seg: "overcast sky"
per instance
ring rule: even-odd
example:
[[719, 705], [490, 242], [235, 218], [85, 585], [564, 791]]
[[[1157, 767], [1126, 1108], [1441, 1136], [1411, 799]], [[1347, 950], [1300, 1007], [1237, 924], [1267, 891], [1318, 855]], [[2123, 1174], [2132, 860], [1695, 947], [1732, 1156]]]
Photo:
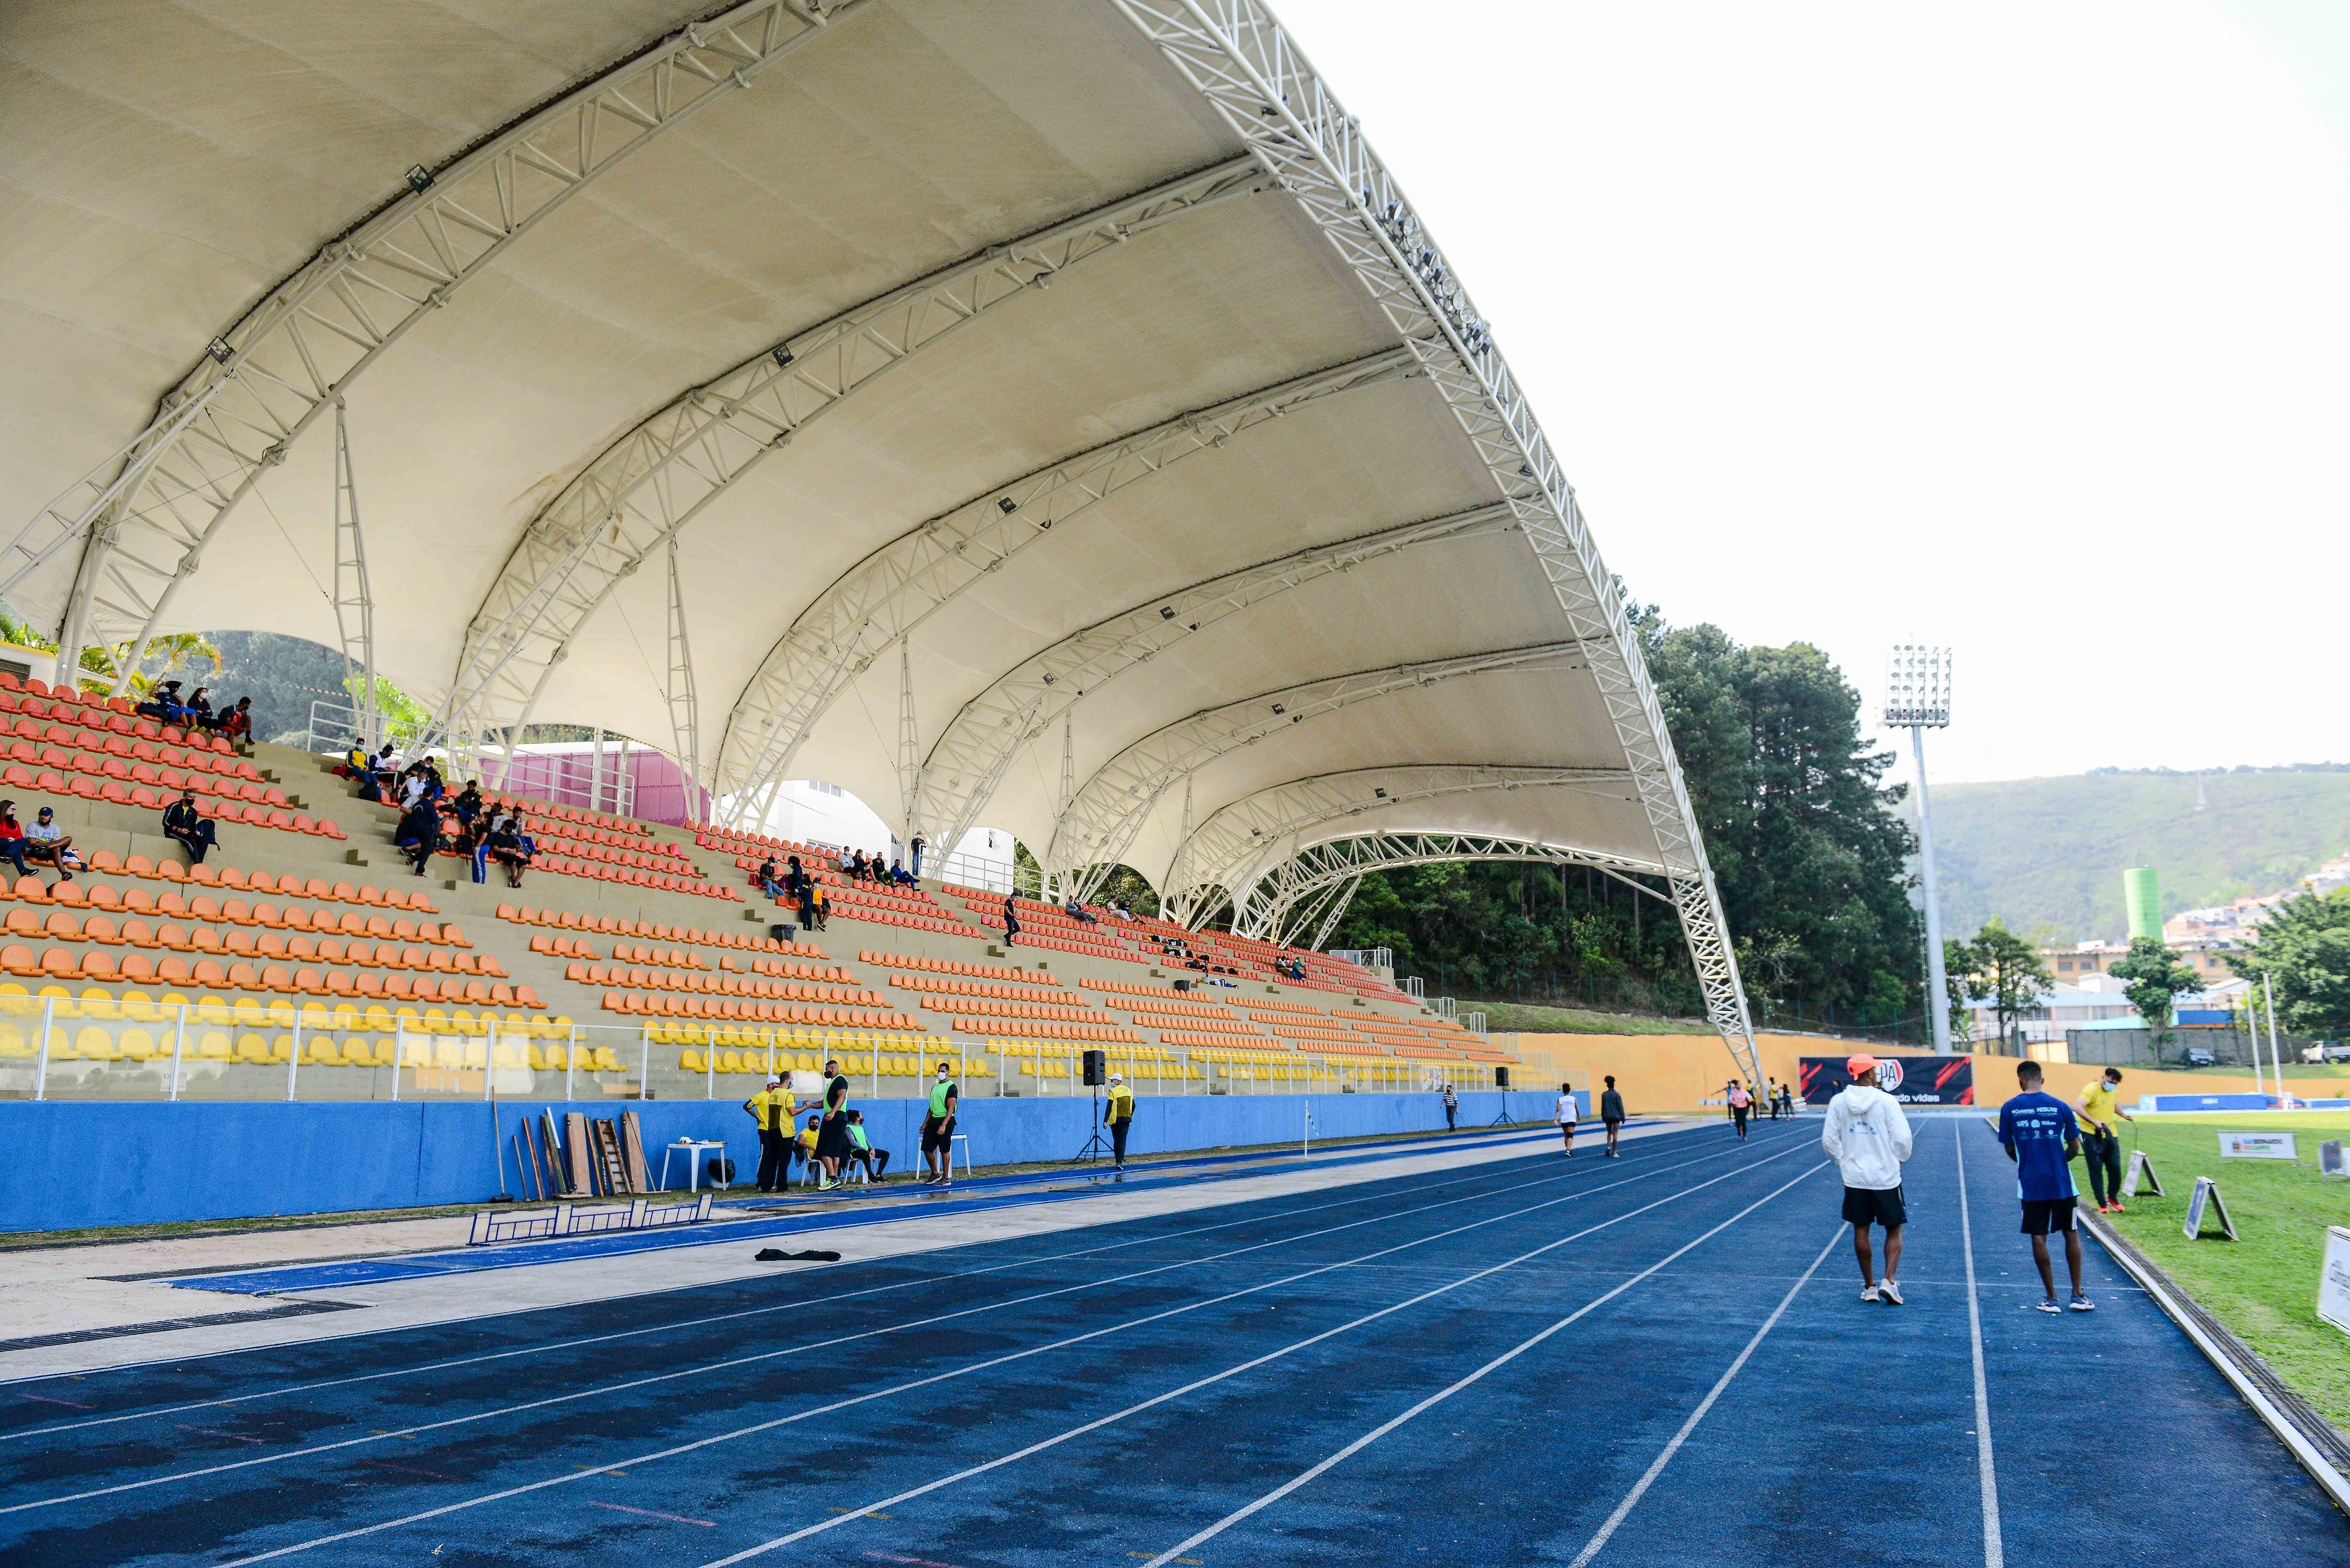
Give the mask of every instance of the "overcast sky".
[[1875, 705], [1893, 640], [1954, 644], [1959, 673], [1954, 724], [1928, 742], [1934, 778], [1959, 781], [2075, 773], [2099, 765], [2198, 767], [2350, 759], [2345, 572], [2350, 491], [2350, 0], [1899, 6], [1544, 0], [1273, 0], [1403, 183], [1486, 316], [1565, 460], [1610, 566], [1677, 622], [1716, 621], [1745, 642], [1821, 644]]

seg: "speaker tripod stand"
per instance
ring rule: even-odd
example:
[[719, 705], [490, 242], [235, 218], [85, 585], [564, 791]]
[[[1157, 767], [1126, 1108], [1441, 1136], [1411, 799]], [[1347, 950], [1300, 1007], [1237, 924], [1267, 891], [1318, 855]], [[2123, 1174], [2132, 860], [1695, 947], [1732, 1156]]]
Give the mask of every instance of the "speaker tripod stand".
[[1496, 1086], [1500, 1093], [1501, 1109], [1489, 1126], [1495, 1127], [1514, 1126], [1517, 1122], [1510, 1116], [1508, 1096], [1511, 1091], [1505, 1075]]
[[1092, 1085], [1093, 1110], [1091, 1130], [1088, 1140], [1073, 1158], [1073, 1161], [1097, 1163], [1109, 1149], [1102, 1129], [1100, 1085]]

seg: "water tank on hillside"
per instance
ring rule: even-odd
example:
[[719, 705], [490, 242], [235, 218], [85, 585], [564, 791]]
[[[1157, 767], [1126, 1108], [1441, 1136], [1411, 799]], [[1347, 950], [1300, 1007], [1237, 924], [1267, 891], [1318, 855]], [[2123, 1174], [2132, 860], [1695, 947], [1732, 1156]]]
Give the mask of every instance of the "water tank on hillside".
[[2163, 936], [2157, 873], [2151, 867], [2125, 869], [2124, 884], [2128, 937], [2133, 940], [2143, 937], [2159, 940]]

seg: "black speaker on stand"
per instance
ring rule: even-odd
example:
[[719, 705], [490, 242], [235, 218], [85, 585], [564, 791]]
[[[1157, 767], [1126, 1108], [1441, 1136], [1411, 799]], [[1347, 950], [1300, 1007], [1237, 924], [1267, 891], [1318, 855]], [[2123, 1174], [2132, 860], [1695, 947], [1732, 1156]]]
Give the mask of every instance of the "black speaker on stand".
[[1107, 1083], [1107, 1052], [1097, 1048], [1082, 1052], [1083, 1083], [1092, 1091], [1093, 1111], [1090, 1135], [1087, 1143], [1073, 1158], [1078, 1161], [1097, 1161], [1109, 1150], [1102, 1132], [1100, 1108], [1101, 1088]]
[[1509, 1114], [1507, 1095], [1510, 1089], [1510, 1069], [1506, 1064], [1494, 1067], [1495, 1087], [1502, 1093], [1501, 1110], [1490, 1126], [1500, 1127], [1514, 1125], [1513, 1119]]

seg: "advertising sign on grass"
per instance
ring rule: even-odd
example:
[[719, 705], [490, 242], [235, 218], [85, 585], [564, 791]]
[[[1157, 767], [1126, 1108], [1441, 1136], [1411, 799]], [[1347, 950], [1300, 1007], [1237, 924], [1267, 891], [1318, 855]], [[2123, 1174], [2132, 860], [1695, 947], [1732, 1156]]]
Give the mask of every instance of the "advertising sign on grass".
[[2291, 1132], [2241, 1132], [2222, 1130], [2218, 1135], [2220, 1153], [2223, 1158], [2274, 1159], [2297, 1162], [2297, 1151], [2294, 1134]]
[[2317, 1305], [2318, 1316], [2350, 1334], [2350, 1229], [2329, 1227], [2324, 1249]]

